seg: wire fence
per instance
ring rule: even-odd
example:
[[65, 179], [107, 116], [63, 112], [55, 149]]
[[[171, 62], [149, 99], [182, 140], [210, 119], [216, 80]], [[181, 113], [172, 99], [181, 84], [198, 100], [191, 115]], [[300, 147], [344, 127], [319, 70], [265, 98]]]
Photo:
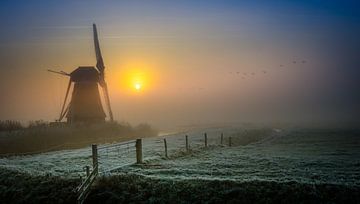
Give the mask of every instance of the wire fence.
[[[111, 171], [115, 170], [127, 165], [137, 163], [142, 163], [142, 151], [143, 153], [142, 139], [139, 139], [130, 141], [102, 146], [92, 145], [92, 150], [93, 168], [90, 174], [90, 167], [86, 166], [85, 168], [87, 176], [80, 186], [77, 191], [78, 195], [78, 201], [83, 201], [88, 190], [98, 174], [106, 176], [106, 175], [110, 175]], [[176, 137], [167, 137], [156, 139], [152, 138], [149, 143], [144, 145], [145, 149], [145, 156], [149, 159], [148, 155], [159, 158], [159, 156], [167, 158], [175, 156], [175, 152], [183, 151], [190, 152], [194, 149], [208, 148], [215, 145], [219, 146], [224, 144], [224, 137], [222, 132], [221, 135], [216, 135], [212, 134], [211, 136], [204, 132], [203, 137], [189, 137], [188, 135], [184, 135], [184, 137], [174, 136]], [[164, 153], [159, 152], [163, 141]], [[231, 147], [231, 137], [228, 137], [229, 145]], [[173, 155], [169, 156], [168, 146], [169, 144], [169, 149], [172, 154]], [[81, 188], [82, 186], [86, 187]]]
[[136, 140], [126, 142], [113, 144], [110, 145], [100, 146], [97, 148], [98, 152], [97, 159], [98, 157], [99, 172], [102, 174], [107, 174], [111, 171], [120, 167], [134, 163], [136, 160], [136, 150], [135, 143], [136, 145]]
[[181, 134], [168, 135], [160, 137], [154, 138], [148, 138], [144, 139], [144, 144], [143, 148], [144, 156], [145, 160], [149, 162], [163, 158], [164, 159], [177, 157], [182, 155], [185, 153], [193, 153], [197, 151], [201, 151], [217, 147], [229, 146], [233, 145], [230, 133], [225, 135], [221, 132], [211, 132], [207, 133], [203, 132], [201, 133], [197, 132], [199, 133], [189, 134], [185, 133]]

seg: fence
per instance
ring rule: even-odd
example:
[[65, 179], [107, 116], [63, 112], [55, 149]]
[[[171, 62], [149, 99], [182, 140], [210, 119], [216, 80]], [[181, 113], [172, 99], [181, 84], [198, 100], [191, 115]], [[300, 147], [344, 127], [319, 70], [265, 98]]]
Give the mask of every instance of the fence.
[[[103, 146], [92, 145], [92, 159], [93, 167], [90, 173], [90, 167], [86, 165], [85, 169], [87, 177], [83, 182], [76, 190], [78, 194], [78, 203], [83, 203], [89, 193], [90, 187], [95, 180], [99, 173], [105, 175], [111, 171], [125, 165], [131, 163], [135, 162], [139, 164], [142, 163], [143, 151], [142, 140], [140, 139], [131, 141]], [[207, 133], [204, 133], [202, 137], [191, 141], [189, 136], [185, 135], [183, 139], [176, 137], [177, 141], [173, 142], [179, 145], [176, 147], [176, 151], [183, 149], [187, 152], [189, 152], [196, 148], [208, 148], [213, 144], [224, 146], [225, 144], [224, 134], [222, 132], [219, 138], [218, 135], [214, 137], [209, 137]], [[167, 159], [169, 156], [168, 148], [169, 144], [166, 137], [161, 140], [154, 141], [159, 144], [163, 142], [164, 148], [164, 154]], [[117, 165], [114, 166], [114, 161], [121, 160], [121, 166]], [[232, 142], [231, 137], [228, 137], [228, 146], [232, 146]], [[152, 150], [157, 147], [150, 144], [149, 148]], [[150, 152], [145, 152], [150, 154]]]
[[177, 136], [175, 141], [169, 142], [170, 137], [164, 138], [162, 139], [164, 152], [164, 155], [167, 159], [170, 155], [169, 150], [171, 145], [172, 145], [176, 146], [171, 149], [175, 152], [178, 152], [179, 150], [183, 150], [186, 152], [190, 152], [197, 148], [199, 149], [202, 148], [208, 148], [211, 146], [215, 145], [219, 145], [223, 146], [227, 145], [231, 147], [233, 145], [232, 138], [231, 136], [226, 138], [224, 138], [224, 134], [222, 133], [219, 135], [214, 135], [210, 138], [207, 132], [203, 133], [202, 137], [195, 137], [191, 138], [193, 139], [192, 141], [188, 134], [184, 135], [183, 139]]
[[[90, 189], [90, 188], [92, 184], [95, 180], [98, 174], [98, 166], [95, 166], [95, 167], [91, 173], [89, 174], [85, 180], [76, 190], [78, 194], [77, 203], [82, 204], [86, 198], [89, 193]], [[87, 174], [89, 173], [87, 167]]]
[[[93, 168], [90, 174], [90, 167], [86, 165], [85, 169], [87, 177], [86, 178], [76, 190], [77, 194], [78, 194], [77, 203], [83, 203], [87, 196], [89, 192], [90, 188], [92, 184], [95, 180], [99, 173], [105, 174], [116, 168], [106, 168], [106, 160], [104, 157], [108, 158], [110, 156], [117, 156], [118, 159], [123, 158], [123, 159], [130, 153], [134, 152], [134, 157], [136, 154], [136, 163], [142, 163], [142, 142], [141, 138], [136, 140], [126, 142], [103, 146], [98, 147], [96, 144], [92, 145], [92, 158]], [[111, 159], [112, 163], [115, 160]], [[129, 159], [128, 157], [125, 159]], [[118, 168], [120, 167], [115, 167]]]

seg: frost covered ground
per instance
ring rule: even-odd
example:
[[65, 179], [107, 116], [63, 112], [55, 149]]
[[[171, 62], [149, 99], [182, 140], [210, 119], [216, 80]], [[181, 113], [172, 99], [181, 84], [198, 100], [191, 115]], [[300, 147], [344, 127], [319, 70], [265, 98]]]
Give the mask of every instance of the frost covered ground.
[[[103, 149], [99, 151], [100, 172], [104, 175], [119, 174], [132, 174], [155, 178], [183, 180], [188, 179], [244, 181], [274, 181], [283, 182], [294, 181], [302, 183], [323, 183], [353, 185], [360, 186], [360, 130], [315, 130], [299, 129], [256, 131], [237, 128], [207, 128], [209, 129], [143, 139], [143, 151], [144, 165], [135, 165], [135, 153], [133, 144], [125, 145], [120, 148]], [[82, 149], [59, 151], [35, 155], [0, 158], [0, 167], [22, 171], [37, 175], [44, 175], [48, 174], [66, 177], [75, 177], [84, 176], [84, 166], [91, 165], [91, 147]], [[189, 141], [191, 150], [188, 154], [185, 150], [185, 134], [189, 135]], [[167, 138], [169, 158], [165, 158], [163, 138]], [[204, 148], [204, 131], [208, 136], [208, 148]], [[220, 145], [220, 133], [224, 133], [224, 145]], [[233, 146], [228, 146], [228, 136], [232, 136]]]

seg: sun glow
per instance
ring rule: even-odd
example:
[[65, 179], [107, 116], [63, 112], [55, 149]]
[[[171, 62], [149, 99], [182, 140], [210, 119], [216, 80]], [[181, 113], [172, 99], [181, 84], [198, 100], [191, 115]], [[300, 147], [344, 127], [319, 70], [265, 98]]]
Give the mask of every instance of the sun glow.
[[114, 75], [113, 80], [117, 82], [117, 89], [123, 93], [129, 93], [127, 94], [138, 93], [146, 93], [153, 89], [155, 84], [155, 70], [152, 68], [155, 66], [150, 66], [149, 63], [138, 61], [128, 62], [120, 65], [121, 69]]
[[134, 87], [137, 91], [140, 91], [142, 86], [141, 85], [140, 83], [136, 83], [135, 82]]

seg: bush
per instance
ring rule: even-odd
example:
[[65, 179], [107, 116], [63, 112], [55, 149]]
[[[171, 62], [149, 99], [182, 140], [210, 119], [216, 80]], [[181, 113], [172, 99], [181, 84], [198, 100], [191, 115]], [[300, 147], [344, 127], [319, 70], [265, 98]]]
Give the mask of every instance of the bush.
[[30, 121], [28, 127], [29, 128], [44, 128], [49, 126], [49, 123], [42, 120], [38, 120], [34, 121]]
[[6, 120], [4, 121], [0, 121], [0, 131], [9, 131], [20, 130], [24, 128], [22, 125], [19, 121], [10, 120]]

